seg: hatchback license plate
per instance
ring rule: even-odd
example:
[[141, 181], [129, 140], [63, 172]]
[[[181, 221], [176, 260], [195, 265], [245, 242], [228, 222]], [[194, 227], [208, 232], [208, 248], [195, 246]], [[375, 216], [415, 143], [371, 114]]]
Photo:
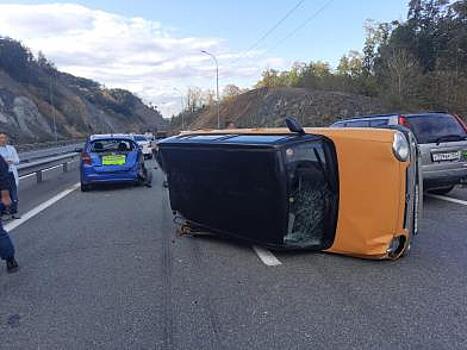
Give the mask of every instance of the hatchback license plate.
[[102, 164], [105, 165], [124, 165], [126, 162], [126, 156], [124, 155], [108, 155], [102, 157]]
[[451, 161], [459, 161], [461, 157], [461, 153], [460, 151], [456, 151], [454, 152], [432, 153], [432, 159], [434, 162]]

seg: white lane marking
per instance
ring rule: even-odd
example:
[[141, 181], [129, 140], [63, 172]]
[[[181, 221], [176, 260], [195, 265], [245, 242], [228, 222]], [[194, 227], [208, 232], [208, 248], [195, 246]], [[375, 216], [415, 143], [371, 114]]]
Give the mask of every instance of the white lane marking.
[[255, 252], [260, 259], [265, 265], [270, 266], [277, 266], [282, 264], [270, 251], [264, 248], [255, 245], [255, 246], [252, 247]]
[[21, 219], [16, 220], [9, 223], [4, 226], [4, 228], [8, 233], [31, 219], [46, 209], [62, 199], [76, 190], [80, 187], [80, 183], [78, 183], [58, 194], [24, 214]]
[[429, 197], [433, 198], [450, 202], [467, 206], [467, 201], [462, 200], [445, 196], [433, 194], [426, 194], [427, 197]]

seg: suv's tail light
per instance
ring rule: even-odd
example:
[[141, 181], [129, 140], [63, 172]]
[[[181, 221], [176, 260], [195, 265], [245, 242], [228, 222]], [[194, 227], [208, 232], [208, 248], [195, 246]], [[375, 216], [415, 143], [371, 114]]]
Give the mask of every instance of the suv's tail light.
[[463, 128], [466, 133], [467, 133], [467, 126], [466, 122], [462, 119], [460, 115], [456, 114], [453, 114], [455, 118], [456, 118]]
[[81, 159], [83, 164], [87, 165], [91, 165], [92, 164], [92, 160], [89, 154], [85, 152], [82, 152], [81, 155]]
[[410, 128], [410, 125], [406, 117], [402, 115], [399, 115], [398, 120], [398, 124], [407, 128]]

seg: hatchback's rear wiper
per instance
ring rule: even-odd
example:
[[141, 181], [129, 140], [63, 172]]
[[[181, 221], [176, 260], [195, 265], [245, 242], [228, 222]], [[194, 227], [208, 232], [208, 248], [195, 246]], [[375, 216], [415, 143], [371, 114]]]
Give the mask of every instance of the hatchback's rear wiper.
[[450, 135], [445, 135], [438, 138], [435, 141], [437, 145], [444, 141], [459, 141], [467, 139], [467, 136], [464, 136], [456, 134], [452, 134]]

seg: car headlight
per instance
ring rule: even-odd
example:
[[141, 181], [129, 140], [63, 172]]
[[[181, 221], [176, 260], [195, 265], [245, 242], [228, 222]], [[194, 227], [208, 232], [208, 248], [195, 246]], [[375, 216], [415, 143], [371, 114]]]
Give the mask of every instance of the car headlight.
[[404, 162], [408, 160], [409, 156], [409, 144], [406, 138], [401, 132], [397, 131], [394, 135], [393, 144], [393, 146], [392, 144], [394, 154], [398, 160]]

